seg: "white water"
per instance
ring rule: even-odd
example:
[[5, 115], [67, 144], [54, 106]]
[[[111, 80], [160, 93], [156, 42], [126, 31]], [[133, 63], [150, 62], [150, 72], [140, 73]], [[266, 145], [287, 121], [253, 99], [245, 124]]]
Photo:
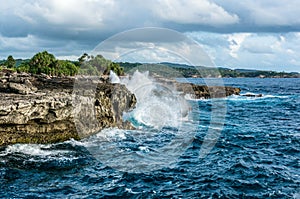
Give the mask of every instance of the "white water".
[[[4, 156], [8, 154], [15, 153], [21, 153], [33, 156], [45, 156], [58, 154], [61, 153], [67, 153], [64, 151], [55, 151], [55, 154], [50, 150], [45, 150], [47, 149], [47, 145], [31, 144], [14, 144], [16, 145], [11, 145], [7, 147], [5, 151], [0, 154], [0, 156]], [[48, 146], [50, 146], [49, 144]]]
[[110, 73], [109, 78], [111, 83], [120, 83], [120, 80], [118, 76], [111, 70], [110, 69]]
[[187, 117], [189, 109], [188, 103], [186, 101], [183, 96], [181, 96], [176, 92], [174, 88], [161, 84], [157, 82], [149, 76], [149, 73], [147, 72], [142, 73], [136, 70], [131, 77], [128, 76], [120, 80], [111, 70], [111, 82], [119, 82], [124, 85], [133, 93], [134, 93], [137, 99], [137, 103], [136, 107], [132, 112], [124, 114], [124, 119], [133, 119], [138, 122], [141, 126], [145, 126], [152, 127], [157, 129], [161, 129], [163, 127], [173, 127], [178, 128], [181, 126], [181, 122]]
[[[228, 100], [235, 101], [252, 101], [261, 100], [270, 99], [270, 100], [275, 98], [284, 99], [288, 98], [288, 96], [272, 95], [264, 95], [264, 93], [261, 97], [257, 97], [258, 93], [254, 93], [249, 92], [245, 93], [241, 93], [241, 95], [234, 95], [227, 97]], [[253, 95], [253, 97], [245, 96], [247, 95]]]

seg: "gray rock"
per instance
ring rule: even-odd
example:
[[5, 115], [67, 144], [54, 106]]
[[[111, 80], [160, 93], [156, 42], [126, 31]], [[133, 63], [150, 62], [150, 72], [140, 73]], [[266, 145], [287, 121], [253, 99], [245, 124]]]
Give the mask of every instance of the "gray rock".
[[104, 128], [116, 127], [123, 128], [133, 128], [130, 124], [122, 121], [122, 112], [131, 110], [136, 105], [136, 99], [134, 95], [127, 90], [125, 86], [117, 84], [102, 83], [87, 85], [87, 88], [83, 87], [78, 87], [74, 91], [74, 78], [46, 78], [21, 74], [25, 78], [23, 83], [10, 82], [10, 77], [6, 82], [0, 80], [0, 146], [18, 143], [51, 143], [64, 141], [72, 138], [79, 139], [89, 136], [96, 133]]
[[15, 83], [12, 82], [8, 83], [8, 88], [11, 92], [19, 94], [28, 94], [36, 91], [37, 89], [37, 88], [33, 86], [28, 83], [27, 84], [21, 83]]

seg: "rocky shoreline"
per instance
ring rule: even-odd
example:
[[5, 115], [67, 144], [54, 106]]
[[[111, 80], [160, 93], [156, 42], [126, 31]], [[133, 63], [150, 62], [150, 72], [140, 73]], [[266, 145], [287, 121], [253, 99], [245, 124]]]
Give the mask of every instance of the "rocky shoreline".
[[[109, 83], [105, 78], [69, 77], [51, 77], [44, 75], [35, 75], [24, 73], [16, 73], [9, 71], [2, 71], [0, 74], [0, 146], [4, 146], [17, 143], [52, 143], [61, 142], [72, 138], [77, 140], [91, 135], [105, 128], [115, 127], [129, 129], [133, 128], [129, 122], [122, 121], [122, 113], [131, 110], [136, 106], [136, 98], [124, 85]], [[180, 83], [176, 83], [176, 87], [180, 92], [192, 94], [195, 98], [202, 98], [223, 97], [234, 94], [238, 95], [241, 89], [230, 87], [211, 87]]]
[[[72, 78], [53, 78], [43, 75], [34, 75], [23, 73], [8, 73], [1, 74], [0, 83], [0, 146], [18, 143], [50, 143], [61, 142], [73, 138], [77, 140], [88, 136], [105, 128], [113, 127], [126, 128], [134, 128], [127, 122], [123, 122], [122, 117], [122, 112], [130, 110], [135, 107], [136, 101], [135, 97], [124, 85], [107, 83], [100, 80], [92, 80], [84, 78], [80, 81], [84, 82], [78, 84], [78, 79]], [[78, 85], [76, 93], [73, 88], [76, 81]], [[91, 115], [96, 122], [91, 120]]]

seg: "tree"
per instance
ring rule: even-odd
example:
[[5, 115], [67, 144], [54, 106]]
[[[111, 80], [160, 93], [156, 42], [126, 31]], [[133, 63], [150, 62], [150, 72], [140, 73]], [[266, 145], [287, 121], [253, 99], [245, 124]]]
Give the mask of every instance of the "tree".
[[91, 56], [85, 53], [78, 59], [81, 63], [80, 66], [80, 74], [91, 75], [105, 75], [109, 74], [110, 70], [114, 71], [117, 75], [122, 75], [124, 74], [124, 70], [120, 65], [109, 60], [104, 58], [102, 55]]
[[17, 70], [19, 71], [30, 72], [35, 74], [39, 74], [43, 73], [54, 76], [73, 76], [79, 73], [79, 66], [77, 66], [73, 63], [71, 61], [65, 60], [57, 60], [54, 55], [51, 54], [46, 51], [44, 51], [38, 53], [32, 57], [28, 63], [25, 63], [20, 66]]
[[49, 74], [53, 69], [51, 68], [55, 68], [56, 64], [56, 60], [54, 56], [46, 51], [44, 51], [38, 53], [32, 57], [29, 63], [30, 67], [30, 72], [38, 74], [43, 73]]
[[23, 62], [16, 68], [18, 72], [27, 72], [25, 73], [29, 72], [30, 68], [30, 66], [29, 61], [24, 61], [26, 62]]
[[58, 72], [57, 70], [56, 73], [57, 75], [72, 76], [76, 75], [78, 73], [79, 69], [77, 66], [69, 61], [63, 60], [58, 60], [57, 65]]
[[16, 63], [16, 62], [12, 55], [9, 55], [5, 63], [6, 67], [9, 68], [14, 68]]

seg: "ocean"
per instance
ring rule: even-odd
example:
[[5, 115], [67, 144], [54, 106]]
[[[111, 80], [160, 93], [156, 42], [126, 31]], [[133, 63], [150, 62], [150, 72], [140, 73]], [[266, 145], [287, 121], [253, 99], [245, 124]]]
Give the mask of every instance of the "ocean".
[[[141, 76], [136, 80], [140, 79], [147, 83], [138, 93], [138, 104], [136, 110], [123, 116], [138, 128], [134, 130], [107, 129], [89, 138], [79, 141], [71, 140], [61, 143], [44, 145], [30, 144], [16, 144], [0, 149], [0, 198], [300, 198], [300, 79], [223, 78], [224, 85], [242, 88], [241, 94], [262, 94], [262, 97], [233, 96], [221, 99], [201, 99], [195, 100], [187, 97], [185, 100], [172, 97], [162, 89], [156, 89], [153, 93], [153, 82]], [[186, 79], [195, 84], [204, 84], [203, 79]], [[135, 81], [131, 86], [141, 84]]]

